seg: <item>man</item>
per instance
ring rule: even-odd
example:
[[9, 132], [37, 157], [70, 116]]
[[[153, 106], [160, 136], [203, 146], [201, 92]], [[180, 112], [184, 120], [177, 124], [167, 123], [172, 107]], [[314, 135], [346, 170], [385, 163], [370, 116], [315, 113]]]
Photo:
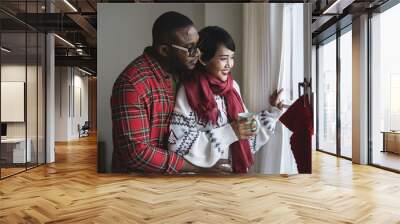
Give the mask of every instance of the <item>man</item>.
[[180, 156], [172, 152], [166, 150], [170, 119], [175, 103], [175, 91], [178, 74], [186, 73], [194, 68], [199, 56], [197, 48], [198, 34], [191, 20], [184, 15], [174, 12], [166, 12], [155, 21], [152, 31], [153, 40], [152, 46], [145, 49], [143, 54], [134, 60], [115, 81], [111, 98], [114, 152], [113, 157], [113, 171], [126, 171], [160, 172], [175, 173], [183, 170], [190, 171], [196, 170]]
[[[199, 37], [196, 29], [190, 19], [183, 15], [176, 12], [167, 12], [160, 16], [153, 25], [152, 34], [153, 39], [152, 46], [145, 49], [143, 54], [134, 60], [120, 75], [115, 82], [111, 98], [114, 152], [113, 157], [113, 170], [119, 172], [139, 171], [148, 172], [175, 173], [185, 171], [197, 172], [200, 170], [187, 162], [179, 155], [167, 150], [170, 120], [175, 104], [175, 92], [180, 75], [189, 75], [190, 70], [194, 69], [200, 54], [197, 45]], [[248, 125], [237, 122], [233, 127], [238, 136], [251, 136], [247, 129]]]

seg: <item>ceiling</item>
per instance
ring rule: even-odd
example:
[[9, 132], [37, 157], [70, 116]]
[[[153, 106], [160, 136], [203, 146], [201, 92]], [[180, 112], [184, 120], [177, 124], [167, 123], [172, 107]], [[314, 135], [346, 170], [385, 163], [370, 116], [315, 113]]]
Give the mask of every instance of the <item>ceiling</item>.
[[[1, 0], [0, 5], [0, 24], [2, 32], [2, 46], [13, 50], [5, 55], [2, 51], [2, 59], [9, 61], [16, 61], [24, 59], [26, 54], [27, 59], [35, 57], [37, 51], [44, 48], [44, 44], [40, 43], [36, 43], [38, 33], [49, 32], [53, 32], [57, 35], [55, 42], [56, 65], [65, 66], [78, 66], [95, 74], [96, 72], [96, 60], [97, 54], [96, 50], [97, 42], [96, 29], [97, 25], [96, 10], [97, 0], [71, 0], [67, 1], [61, 0], [47, 0], [47, 6], [45, 1], [29, 0], [25, 1], [11, 0]], [[29, 33], [25, 39], [26, 30]], [[62, 40], [68, 40], [69, 44]]]
[[[30, 53], [34, 53], [37, 44], [32, 35], [26, 40], [25, 40], [24, 35], [26, 29], [30, 32], [55, 32], [60, 38], [55, 38], [56, 65], [78, 66], [96, 72], [97, 42], [97, 3], [116, 3], [139, 2], [225, 2], [216, 0], [212, 1], [195, 1], [183, 0], [179, 1], [157, 0], [153, 1], [147, 0], [47, 0], [47, 7], [45, 0], [1, 0], [0, 5], [0, 24], [2, 32], [2, 45], [13, 49], [15, 55], [28, 53], [28, 59]], [[312, 31], [313, 43], [335, 31], [337, 25], [339, 20], [346, 21], [345, 18], [351, 22], [351, 17], [372, 9], [386, 2], [388, 0], [284, 0], [258, 1], [259, 0], [247, 1], [236, 0], [228, 2], [245, 2], [312, 3]], [[25, 41], [29, 44], [25, 51]], [[70, 44], [67, 43], [61, 39], [67, 40]], [[346, 22], [341, 22], [344, 27]], [[334, 4], [336, 1], [340, 4]]]
[[313, 44], [316, 44], [330, 36], [335, 33], [339, 30], [351, 24], [353, 18], [367, 12], [372, 11], [388, 1], [388, 0], [322, 0], [317, 0], [313, 2], [312, 30]]

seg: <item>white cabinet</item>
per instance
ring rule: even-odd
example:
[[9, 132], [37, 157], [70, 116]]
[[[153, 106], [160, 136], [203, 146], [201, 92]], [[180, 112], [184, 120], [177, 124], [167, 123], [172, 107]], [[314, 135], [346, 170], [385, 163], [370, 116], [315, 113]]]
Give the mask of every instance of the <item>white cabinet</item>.
[[[5, 139], [1, 139], [1, 149], [2, 159], [3, 159], [8, 163], [20, 163], [31, 162], [32, 158], [31, 149], [32, 145], [32, 141], [28, 138], [25, 143], [25, 138], [9, 138]], [[27, 147], [25, 152], [25, 145], [27, 142]]]

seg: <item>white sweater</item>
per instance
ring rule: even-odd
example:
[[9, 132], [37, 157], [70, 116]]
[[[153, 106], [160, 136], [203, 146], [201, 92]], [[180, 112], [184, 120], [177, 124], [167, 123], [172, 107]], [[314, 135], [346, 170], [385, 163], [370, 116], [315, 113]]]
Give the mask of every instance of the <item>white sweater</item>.
[[[214, 96], [218, 107], [219, 113], [216, 125], [214, 125], [209, 122], [207, 124], [200, 122], [197, 116], [189, 105], [184, 87], [182, 86], [178, 91], [175, 106], [170, 125], [169, 150], [176, 152], [184, 157], [188, 161], [194, 165], [200, 167], [211, 167], [217, 163], [221, 159], [228, 159], [230, 154], [229, 149], [229, 145], [239, 140], [228, 121], [224, 97], [216, 95]], [[274, 106], [271, 113], [265, 110], [257, 114], [261, 125], [256, 136], [249, 139], [250, 147], [253, 154], [269, 140], [269, 136], [273, 134], [277, 120], [282, 112]], [[240, 90], [238, 84], [234, 81], [233, 86], [240, 95]], [[246, 113], [247, 108], [244, 106]]]

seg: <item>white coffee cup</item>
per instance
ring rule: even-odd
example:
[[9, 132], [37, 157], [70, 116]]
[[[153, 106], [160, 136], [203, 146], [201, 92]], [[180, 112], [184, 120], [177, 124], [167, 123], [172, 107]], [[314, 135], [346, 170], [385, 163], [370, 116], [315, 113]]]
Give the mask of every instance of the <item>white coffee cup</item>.
[[[239, 113], [238, 116], [239, 121], [244, 120], [248, 121], [246, 122], [251, 122], [251, 123], [255, 122], [256, 123], [256, 127], [255, 129], [251, 129], [252, 132], [258, 132], [259, 129], [261, 125], [260, 124], [259, 119], [258, 121], [258, 117], [255, 113], [247, 112], [241, 112], [243, 113]], [[254, 116], [255, 118], [255, 119], [253, 118]]]

